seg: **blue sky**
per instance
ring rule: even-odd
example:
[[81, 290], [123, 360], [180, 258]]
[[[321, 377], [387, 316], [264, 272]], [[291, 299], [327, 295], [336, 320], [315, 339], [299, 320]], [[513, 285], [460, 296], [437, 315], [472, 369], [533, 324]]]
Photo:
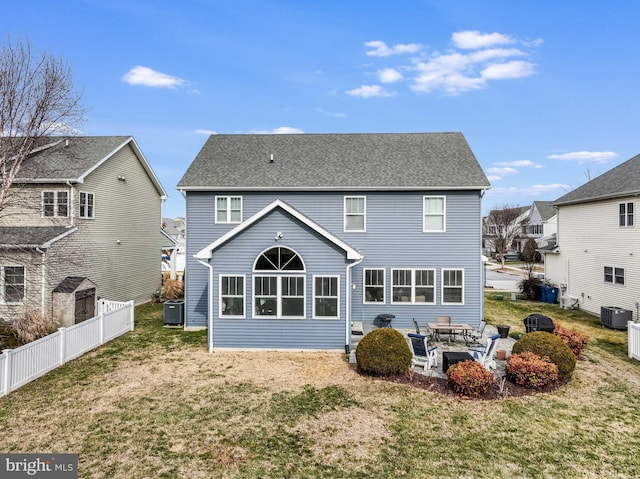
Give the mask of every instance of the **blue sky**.
[[640, 69], [640, 1], [614, 1], [434, 1], [260, 1], [68, 0], [57, 2], [33, 0], [26, 2], [4, 2], [0, 24], [5, 35], [28, 37], [33, 49], [61, 56], [71, 67], [88, 113], [82, 135], [133, 135], [171, 197], [164, 205], [164, 217], [184, 215], [184, 202], [175, 185], [211, 133], [337, 133], [462, 131], [492, 184], [483, 201], [484, 212], [503, 205], [527, 205], [536, 200], [552, 200], [639, 153]]

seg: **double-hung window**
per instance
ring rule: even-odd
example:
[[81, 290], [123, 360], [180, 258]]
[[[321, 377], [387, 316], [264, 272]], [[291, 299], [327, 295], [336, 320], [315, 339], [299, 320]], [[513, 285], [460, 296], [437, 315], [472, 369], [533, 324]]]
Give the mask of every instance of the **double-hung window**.
[[339, 276], [314, 276], [313, 280], [314, 284], [314, 291], [313, 314], [313, 318], [332, 319], [339, 319]]
[[627, 202], [625, 203], [619, 203], [619, 226], [624, 227], [630, 227], [634, 225], [634, 202]]
[[91, 219], [95, 217], [95, 197], [94, 193], [86, 192], [80, 192], [79, 197], [79, 218], [87, 218]]
[[43, 216], [48, 217], [67, 217], [69, 213], [68, 195], [68, 191], [44, 191], [42, 194], [42, 200]]
[[385, 269], [364, 269], [364, 303], [385, 303]]
[[215, 201], [215, 223], [240, 223], [242, 220], [242, 196], [216, 196]]
[[435, 270], [431, 269], [392, 269], [392, 303], [431, 304], [435, 304]]
[[301, 258], [293, 251], [285, 247], [274, 247], [261, 254], [257, 259], [254, 266], [253, 287], [254, 316], [259, 318], [296, 319], [303, 319], [305, 315], [305, 304], [306, 300], [305, 287], [304, 265]]
[[244, 276], [234, 276], [220, 275], [220, 317], [245, 317], [245, 280]]
[[617, 284], [624, 285], [625, 281], [625, 272], [624, 268], [620, 268], [608, 266], [604, 266], [604, 282], [607, 283]]
[[423, 232], [444, 232], [446, 229], [446, 200], [444, 196], [423, 196]]
[[366, 231], [366, 197], [362, 196], [346, 196], [344, 199], [344, 232], [362, 232]]
[[464, 304], [464, 271], [461, 269], [442, 269], [442, 304]]
[[0, 300], [4, 303], [20, 303], [25, 299], [26, 283], [25, 266], [0, 266], [0, 281], [1, 285], [0, 292]]

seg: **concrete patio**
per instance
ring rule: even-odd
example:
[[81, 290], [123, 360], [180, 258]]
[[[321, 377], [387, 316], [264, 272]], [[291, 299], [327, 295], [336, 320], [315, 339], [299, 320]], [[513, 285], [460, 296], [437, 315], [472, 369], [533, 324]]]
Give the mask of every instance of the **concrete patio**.
[[[446, 378], [446, 374], [442, 370], [442, 353], [446, 351], [466, 352], [471, 348], [460, 337], [456, 340], [448, 341], [449, 340], [432, 341], [431, 344], [437, 346], [437, 365], [430, 369], [425, 370], [421, 367], [413, 367], [411, 371], [429, 376], [435, 377]], [[515, 341], [512, 337], [498, 339], [497, 350], [506, 350], [506, 355], [505, 360], [495, 360], [496, 366], [496, 371], [492, 370], [497, 378], [505, 375], [506, 359], [510, 356], [512, 347]], [[358, 334], [357, 324], [354, 324], [354, 333], [352, 336], [352, 348], [350, 354], [350, 363], [356, 363], [355, 352], [357, 346], [357, 342], [363, 337], [362, 334]], [[497, 327], [487, 324], [480, 342], [484, 346], [488, 337], [497, 334]], [[405, 337], [409, 333], [415, 333], [415, 330], [402, 329], [398, 329]]]

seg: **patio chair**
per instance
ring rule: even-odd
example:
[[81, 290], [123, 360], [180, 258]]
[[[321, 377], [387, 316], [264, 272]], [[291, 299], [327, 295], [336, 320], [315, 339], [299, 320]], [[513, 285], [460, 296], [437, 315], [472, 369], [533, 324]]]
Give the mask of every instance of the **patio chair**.
[[434, 346], [429, 346], [428, 341], [428, 337], [423, 335], [410, 333], [408, 335], [410, 345], [413, 353], [412, 362], [411, 361], [412, 366], [422, 366], [426, 370], [436, 366], [437, 364], [437, 348]]
[[414, 318], [413, 321], [415, 329], [417, 335], [420, 335], [421, 333], [420, 328], [416, 320]]
[[[437, 326], [450, 325], [452, 321], [450, 316], [435, 316], [435, 323]], [[439, 341], [441, 334], [445, 334], [449, 336], [449, 343], [452, 338], [455, 342], [455, 336], [456, 332], [453, 330], [448, 330], [445, 329], [441, 330], [436, 330], [436, 336]]]
[[487, 324], [485, 320], [481, 320], [479, 327], [474, 331], [469, 334], [469, 339], [475, 343], [480, 345], [480, 339], [482, 338], [486, 324]]
[[496, 364], [493, 356], [497, 347], [498, 341], [500, 334], [496, 334], [488, 337], [486, 345], [480, 348], [474, 349], [470, 349], [469, 351], [475, 361], [479, 362], [482, 366], [488, 369], [496, 369]]

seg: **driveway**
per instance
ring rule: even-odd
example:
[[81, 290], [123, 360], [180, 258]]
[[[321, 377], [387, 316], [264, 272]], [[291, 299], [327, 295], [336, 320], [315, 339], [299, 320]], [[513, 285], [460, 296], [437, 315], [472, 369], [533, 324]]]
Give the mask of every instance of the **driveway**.
[[501, 270], [499, 265], [494, 266], [487, 266], [486, 273], [486, 287], [499, 291], [519, 292], [518, 283], [523, 279], [523, 275], [509, 269]]

